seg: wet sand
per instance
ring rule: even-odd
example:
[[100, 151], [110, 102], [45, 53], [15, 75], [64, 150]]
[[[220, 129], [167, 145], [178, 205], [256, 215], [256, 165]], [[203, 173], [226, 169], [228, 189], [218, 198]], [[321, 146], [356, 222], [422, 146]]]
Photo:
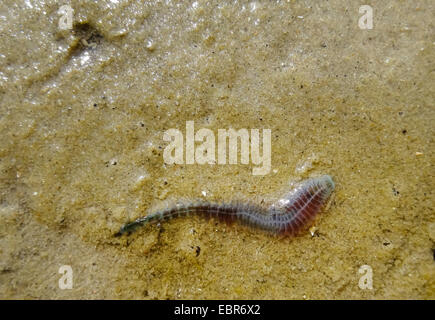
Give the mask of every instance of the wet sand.
[[[237, 2], [227, 6], [218, 1], [169, 4], [156, 1], [145, 5], [130, 1], [72, 2], [74, 22], [71, 30], [59, 30], [59, 4], [55, 1], [20, 2], [5, 0], [0, 6], [0, 129], [0, 298], [93, 299], [97, 298], [180, 299], [374, 299], [435, 299], [434, 140], [435, 43], [432, 2], [373, 1], [374, 29], [362, 30], [358, 27], [359, 5], [341, 1]], [[314, 230], [293, 238], [274, 237], [252, 229], [191, 217], [146, 227], [131, 235], [117, 238], [113, 236], [123, 224], [146, 214], [153, 208], [181, 198], [216, 201], [238, 199], [269, 204], [288, 191], [294, 181], [324, 174], [332, 175], [336, 185], [333, 199], [316, 221]], [[164, 131], [173, 128], [185, 132], [186, 121], [195, 121], [195, 129], [271, 129], [271, 173], [262, 176], [252, 174], [253, 165], [164, 165]], [[73, 271], [73, 289], [59, 290], [59, 266], [70, 265]], [[368, 264], [373, 271], [373, 289], [360, 289], [360, 267]]]

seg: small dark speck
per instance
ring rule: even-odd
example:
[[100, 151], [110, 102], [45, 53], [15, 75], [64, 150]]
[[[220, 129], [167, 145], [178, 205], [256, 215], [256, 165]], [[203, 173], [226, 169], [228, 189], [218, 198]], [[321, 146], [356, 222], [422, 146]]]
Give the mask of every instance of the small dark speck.
[[321, 47], [326, 48], [327, 46], [324, 42], [323, 44], [322, 42]]
[[383, 245], [386, 246], [390, 245], [390, 243], [388, 242], [384, 242]]
[[301, 85], [300, 87], [302, 90], [303, 86], [303, 85]]
[[392, 190], [394, 195], [396, 196], [400, 194], [400, 192], [393, 187], [393, 189]]
[[164, 185], [167, 185], [169, 183], [166, 181], [164, 181]]
[[5, 268], [0, 271], [1, 275], [2, 274], [10, 273], [14, 271], [10, 268], [6, 268], [8, 267]]
[[97, 107], [97, 103], [94, 103], [93, 106], [96, 107]]
[[144, 123], [140, 123], [141, 127], [144, 127], [145, 126]]
[[401, 116], [402, 114], [403, 116], [403, 112], [401, 110], [398, 114]]
[[196, 253], [196, 257], [198, 257], [200, 253], [201, 249], [199, 246], [196, 246], [196, 251], [195, 249]]
[[406, 134], [407, 132], [407, 130], [405, 129], [401, 131], [403, 132], [401, 133]]

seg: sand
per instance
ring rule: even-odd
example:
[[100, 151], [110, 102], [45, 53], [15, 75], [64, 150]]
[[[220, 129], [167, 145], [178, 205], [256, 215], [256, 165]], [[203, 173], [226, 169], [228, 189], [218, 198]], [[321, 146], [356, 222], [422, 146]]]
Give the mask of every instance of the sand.
[[[180, 5], [170, 1], [70, 1], [74, 10], [72, 29], [59, 29], [59, 1], [5, 1], [0, 4], [0, 241], [0, 298], [5, 299], [95, 299], [99, 298], [128, 299], [435, 299], [434, 134], [435, 43], [433, 1], [370, 1], [374, 17], [372, 30], [359, 29], [359, 3], [346, 1], [236, 1], [230, 5], [219, 1], [184, 1]], [[331, 174], [337, 186], [332, 200], [315, 222], [313, 229], [293, 238], [274, 237], [257, 230], [189, 217], [142, 228], [131, 236], [113, 237], [123, 224], [180, 198], [216, 201], [237, 199], [269, 204], [291, 189], [292, 183], [321, 174]], [[163, 140], [164, 131], [173, 128], [185, 132], [186, 121], [194, 121], [196, 129], [207, 128], [217, 135], [218, 129], [271, 129], [271, 171], [266, 175], [252, 175], [253, 164], [164, 164], [163, 153], [168, 143]], [[59, 287], [59, 267], [69, 265], [73, 272], [73, 288], [64, 290]], [[360, 287], [360, 267], [367, 265], [372, 273], [372, 288]]]

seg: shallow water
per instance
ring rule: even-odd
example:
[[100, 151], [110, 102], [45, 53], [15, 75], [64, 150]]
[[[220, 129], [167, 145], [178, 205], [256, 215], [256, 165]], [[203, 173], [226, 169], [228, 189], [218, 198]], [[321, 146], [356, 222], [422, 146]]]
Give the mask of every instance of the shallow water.
[[[435, 222], [433, 210], [434, 164], [434, 31], [432, 2], [374, 1], [374, 29], [362, 30], [358, 27], [359, 5], [341, 1], [296, 1], [256, 2], [238, 1], [225, 5], [218, 1], [173, 3], [154, 1], [142, 5], [133, 1], [72, 2], [74, 22], [72, 30], [59, 30], [59, 4], [55, 1], [6, 1], [1, 4], [0, 26], [4, 35], [0, 40], [0, 191], [0, 297], [7, 298], [142, 298], [146, 299], [229, 298], [260, 299], [435, 298]], [[216, 201], [240, 199], [262, 204], [272, 203], [301, 179], [324, 174], [331, 174], [337, 187], [328, 208], [320, 214], [312, 229], [295, 238], [274, 237], [254, 230], [191, 217], [147, 227], [128, 237], [113, 237], [124, 223], [181, 198]], [[186, 138], [186, 121], [194, 121], [195, 129], [208, 128], [217, 136], [219, 129], [271, 129], [271, 171], [264, 175], [252, 175], [253, 163], [245, 164], [164, 164], [163, 154], [167, 144], [162, 137], [167, 129], [179, 129]], [[60, 290], [58, 268], [69, 264], [74, 272], [73, 290]], [[369, 265], [373, 274], [373, 289], [360, 289], [361, 266]]]

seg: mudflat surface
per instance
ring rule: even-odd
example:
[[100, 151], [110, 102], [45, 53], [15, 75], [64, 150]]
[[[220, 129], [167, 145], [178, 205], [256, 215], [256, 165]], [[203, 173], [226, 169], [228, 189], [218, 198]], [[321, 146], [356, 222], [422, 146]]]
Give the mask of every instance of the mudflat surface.
[[[372, 31], [358, 28], [359, 4], [346, 1], [295, 1], [257, 2], [185, 1], [181, 4], [157, 1], [72, 1], [73, 21], [72, 30], [59, 29], [58, 1], [5, 1], [0, 4], [0, 253], [0, 298], [115, 298], [172, 299], [205, 298], [308, 299], [435, 298], [434, 141], [435, 38], [433, 1], [372, 1], [374, 23]], [[255, 230], [190, 217], [143, 228], [131, 235], [117, 238], [113, 236], [124, 223], [177, 199], [231, 200], [235, 198], [258, 203], [274, 202], [296, 181], [323, 174], [331, 174], [337, 186], [333, 198], [314, 224], [315, 228], [294, 238], [274, 237]], [[218, 129], [271, 129], [271, 172], [261, 176], [251, 174], [253, 165], [164, 165], [164, 132], [172, 127], [185, 133], [186, 121], [194, 121], [196, 129], [207, 128], [217, 134]], [[73, 271], [73, 289], [61, 290], [58, 285], [60, 266], [69, 264]], [[373, 272], [373, 289], [360, 289], [360, 267], [367, 264]]]

